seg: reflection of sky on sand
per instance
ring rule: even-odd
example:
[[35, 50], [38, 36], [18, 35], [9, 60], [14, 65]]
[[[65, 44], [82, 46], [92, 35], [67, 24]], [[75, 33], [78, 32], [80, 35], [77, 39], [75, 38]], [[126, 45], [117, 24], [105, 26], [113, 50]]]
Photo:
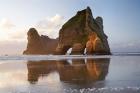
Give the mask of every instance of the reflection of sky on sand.
[[39, 83], [44, 84], [46, 83], [49, 84], [47, 83], [51, 84], [60, 83], [59, 76], [60, 75], [56, 72], [51, 72], [53, 73], [48, 73], [50, 74], [46, 75], [46, 77], [40, 77], [38, 81]]
[[27, 77], [26, 73], [27, 74], [26, 64], [24, 63], [10, 62], [12, 63], [4, 63], [0, 64], [0, 88], [11, 87], [22, 85], [24, 85], [28, 83], [28, 82], [25, 81]]

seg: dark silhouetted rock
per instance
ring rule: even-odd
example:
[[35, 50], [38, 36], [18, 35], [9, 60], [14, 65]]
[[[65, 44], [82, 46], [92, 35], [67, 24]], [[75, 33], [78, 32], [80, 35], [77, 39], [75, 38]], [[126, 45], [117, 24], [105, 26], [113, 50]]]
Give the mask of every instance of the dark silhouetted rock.
[[58, 43], [58, 39], [51, 39], [47, 36], [43, 35], [40, 36], [35, 28], [30, 28], [27, 34], [28, 36], [28, 40], [27, 49], [22, 53], [25, 54], [53, 54], [55, 49], [56, 49], [57, 43]]
[[65, 53], [69, 50], [68, 49], [72, 48], [72, 50], [71, 54], [84, 54], [85, 47], [86, 49], [86, 54], [110, 54], [110, 50], [107, 39], [108, 38], [105, 34], [103, 30], [103, 19], [101, 17], [97, 17], [96, 19], [93, 18], [91, 10], [88, 6], [87, 9], [81, 10], [83, 11], [78, 11], [77, 14], [65, 23], [60, 30], [59, 35], [59, 40], [58, 45], [56, 49], [56, 54], [67, 54]]

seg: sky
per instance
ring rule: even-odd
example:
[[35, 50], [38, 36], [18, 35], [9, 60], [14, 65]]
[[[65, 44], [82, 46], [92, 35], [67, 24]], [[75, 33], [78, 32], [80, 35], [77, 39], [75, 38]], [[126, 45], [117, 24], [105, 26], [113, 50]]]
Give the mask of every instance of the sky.
[[104, 23], [104, 32], [107, 34], [110, 47], [112, 52], [140, 52], [140, 20], [140, 8], [139, 3], [140, 5], [140, 0], [0, 0], [0, 55], [6, 55], [4, 54], [15, 55], [22, 54], [23, 50], [27, 49], [26, 48], [27, 42], [27, 31], [28, 31], [30, 27], [35, 27], [38, 31], [40, 35], [42, 34], [47, 35], [52, 38], [54, 38], [58, 37], [59, 30], [65, 22], [75, 15], [77, 11], [84, 9], [88, 6], [92, 9], [93, 17], [95, 18], [100, 15], [103, 19]]

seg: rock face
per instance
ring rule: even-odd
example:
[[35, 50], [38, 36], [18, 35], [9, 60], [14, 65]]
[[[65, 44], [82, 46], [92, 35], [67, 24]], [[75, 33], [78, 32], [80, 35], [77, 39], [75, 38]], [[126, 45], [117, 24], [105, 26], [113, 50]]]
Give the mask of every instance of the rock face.
[[65, 53], [69, 50], [68, 49], [72, 48], [72, 50], [71, 54], [84, 54], [84, 50], [86, 49], [86, 54], [110, 54], [110, 50], [107, 39], [108, 38], [105, 34], [103, 30], [103, 19], [101, 17], [97, 17], [96, 19], [93, 18], [91, 10], [88, 6], [87, 9], [81, 10], [83, 11], [78, 11], [76, 15], [73, 17], [67, 22], [63, 25], [59, 32], [59, 40], [58, 45], [56, 49], [56, 54], [67, 54]]
[[66, 22], [62, 27], [59, 32], [59, 38], [57, 39], [51, 39], [47, 36], [42, 35], [40, 36], [36, 30], [37, 29], [32, 28], [28, 31], [27, 36], [28, 34], [28, 40], [27, 49], [22, 53], [25, 54], [57, 54], [62, 55], [66, 54], [69, 49], [72, 48], [72, 50], [71, 54], [84, 54], [86, 49], [86, 54], [111, 54], [107, 39], [108, 38], [103, 29], [103, 19], [100, 17], [93, 18], [91, 10], [88, 6], [87, 9], [81, 10], [83, 11], [78, 11], [76, 15]]
[[58, 40], [59, 39], [51, 39], [47, 36], [42, 35], [40, 36], [35, 28], [30, 28], [27, 34], [28, 36], [27, 40], [28, 39], [27, 49], [22, 53], [25, 54], [53, 54], [57, 46]]

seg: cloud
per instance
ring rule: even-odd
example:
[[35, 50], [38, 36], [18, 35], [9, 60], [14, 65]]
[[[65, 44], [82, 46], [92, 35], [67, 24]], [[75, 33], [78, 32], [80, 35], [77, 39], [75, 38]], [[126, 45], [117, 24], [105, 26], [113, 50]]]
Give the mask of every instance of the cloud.
[[63, 16], [61, 16], [58, 14], [54, 15], [56, 16], [51, 17], [47, 17], [41, 20], [36, 22], [36, 23], [31, 24], [27, 26], [28, 25], [25, 25], [21, 27], [19, 27], [17, 23], [16, 25], [12, 23], [15, 23], [13, 22], [9, 19], [7, 18], [3, 18], [0, 22], [0, 41], [5, 41], [3, 40], [14, 41], [12, 40], [20, 41], [20, 40], [24, 41], [22, 40], [26, 41], [27, 39], [27, 32], [31, 26], [36, 28], [40, 34], [43, 34], [48, 36], [52, 38], [54, 38], [58, 37], [58, 34], [60, 29], [64, 22], [64, 20]]
[[0, 22], [0, 27], [4, 29], [9, 29], [13, 27], [15, 27], [15, 26], [10, 19], [6, 18], [3, 18]]
[[62, 26], [64, 22], [64, 17], [58, 14], [54, 15], [56, 16], [51, 17], [47, 17], [43, 19], [38, 22], [37, 23], [35, 26], [41, 34], [43, 34], [47, 35], [52, 38], [54, 38], [58, 37], [58, 35], [59, 31]]
[[5, 28], [5, 29], [0, 27], [0, 41], [23, 41], [24, 40], [25, 42], [27, 35], [27, 31], [29, 31], [25, 28], [23, 27], [19, 27], [15, 26], [17, 27], [7, 28], [9, 29]]
[[21, 54], [23, 50], [25, 50], [27, 43], [27, 31], [28, 31], [30, 27], [35, 27], [41, 35], [42, 34], [47, 35], [52, 38], [54, 38], [58, 37], [58, 35], [59, 31], [65, 20], [64, 20], [63, 16], [62, 16], [58, 14], [55, 14], [57, 15], [51, 17], [47, 17], [43, 19], [29, 25], [24, 25], [20, 26], [17, 24], [12, 24], [15, 23], [10, 20], [11, 19], [5, 18], [3, 18], [0, 22], [0, 47], [1, 51], [0, 49], [0, 54]]
[[27, 37], [27, 33], [28, 29], [22, 27], [20, 28], [14, 29], [10, 34], [9, 32], [9, 37], [11, 40], [22, 41], [26, 41]]

